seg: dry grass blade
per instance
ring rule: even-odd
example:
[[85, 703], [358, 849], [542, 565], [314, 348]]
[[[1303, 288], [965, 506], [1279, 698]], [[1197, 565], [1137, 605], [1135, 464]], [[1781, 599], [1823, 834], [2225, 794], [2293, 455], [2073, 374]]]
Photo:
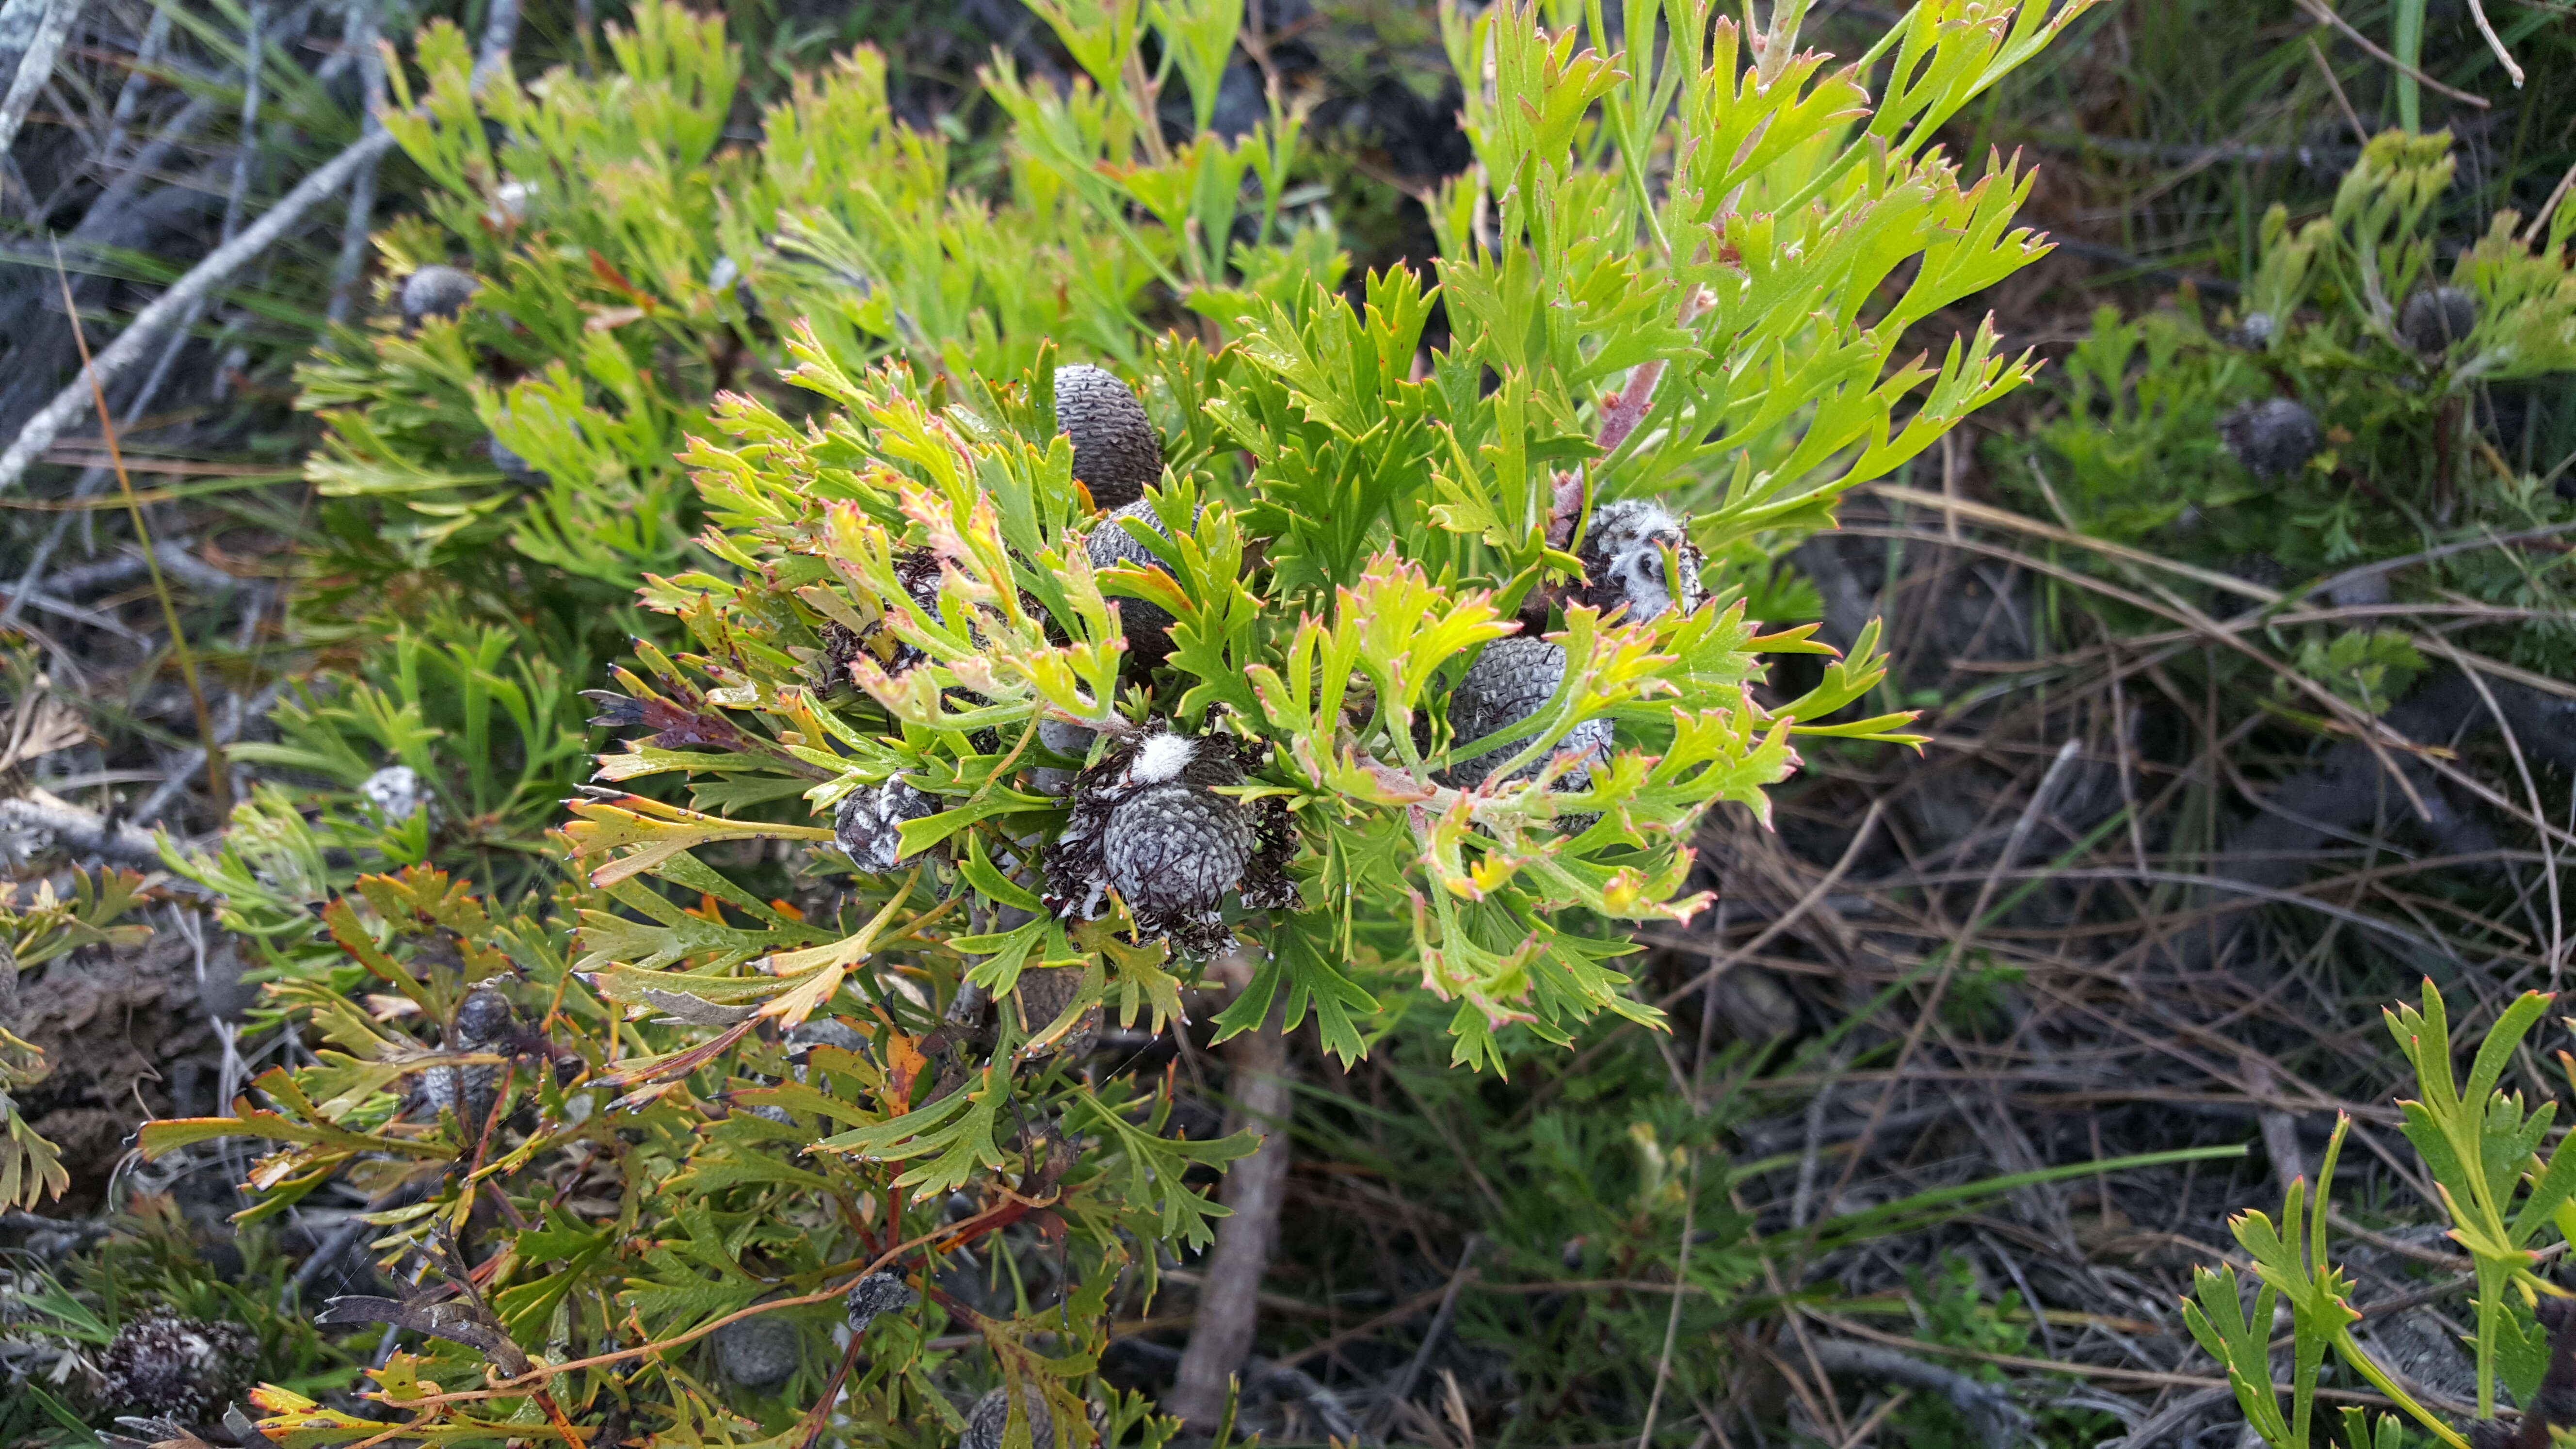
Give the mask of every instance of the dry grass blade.
[[170, 636], [170, 645], [189, 694], [200, 739], [204, 742], [208, 789], [218, 817], [230, 814], [230, 788], [222, 750], [216, 739], [213, 717], [202, 688], [194, 654], [151, 539], [148, 525], [120, 455], [117, 431], [107, 403], [102, 382], [93, 364], [57, 243], [53, 257], [66, 316], [78, 349], [110, 463], [127, 504], [130, 521], [143, 551], [150, 580]]

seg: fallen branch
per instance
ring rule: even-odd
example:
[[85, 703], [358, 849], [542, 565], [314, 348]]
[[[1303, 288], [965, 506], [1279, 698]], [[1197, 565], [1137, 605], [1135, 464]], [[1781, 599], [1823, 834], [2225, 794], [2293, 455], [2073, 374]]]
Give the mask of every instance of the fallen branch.
[[164, 863], [155, 837], [130, 825], [111, 822], [38, 789], [23, 798], [0, 800], [0, 836], [14, 837], [38, 831], [51, 833], [54, 843], [77, 854], [94, 854], [111, 860], [157, 868]]
[[1980, 1380], [1879, 1345], [1818, 1338], [1810, 1351], [1818, 1367], [1837, 1378], [1855, 1379], [1875, 1388], [1896, 1385], [1944, 1395], [1967, 1419], [1989, 1449], [2006, 1449], [2023, 1441], [2031, 1424], [2029, 1415], [2011, 1399], [2006, 1386]]
[[[43, 7], [42, 17], [18, 62], [14, 77], [0, 105], [0, 156], [8, 152], [36, 96], [51, 77], [56, 59], [81, 8], [81, 0], [52, 0]], [[12, 4], [8, 9], [24, 14], [20, 6]]]
[[[395, 146], [394, 133], [379, 127], [308, 175], [259, 220], [219, 247], [132, 319], [114, 342], [95, 357], [86, 375], [71, 382], [30, 419], [0, 459], [0, 493], [7, 492], [74, 419], [92, 406], [92, 386], [101, 388], [131, 367], [166, 328], [209, 298], [214, 291], [293, 228], [315, 204], [342, 191], [358, 173]], [[473, 73], [478, 84], [506, 63], [520, 15], [516, 0], [501, 0], [492, 7]]]
[[[296, 225], [314, 204], [340, 191], [359, 169], [392, 147], [395, 139], [390, 131], [380, 131], [355, 143], [306, 177], [261, 219], [218, 248], [138, 314], [90, 366], [100, 387], [128, 370], [167, 327], [196, 306]], [[0, 459], [0, 493], [16, 486], [32, 462], [56, 441], [66, 426], [92, 406], [92, 377], [83, 376], [68, 384], [31, 418]]]

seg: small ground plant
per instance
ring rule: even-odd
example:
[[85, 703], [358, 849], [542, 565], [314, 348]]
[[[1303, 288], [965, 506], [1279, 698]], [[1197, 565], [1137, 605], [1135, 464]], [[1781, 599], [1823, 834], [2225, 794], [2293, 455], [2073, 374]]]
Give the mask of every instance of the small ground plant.
[[[2388, 1029], [2416, 1077], [2420, 1100], [2401, 1101], [2405, 1134], [2430, 1174], [2451, 1224], [2448, 1236], [2472, 1262], [2477, 1423], [2457, 1427], [2427, 1409], [2353, 1335], [2352, 1282], [2330, 1257], [2327, 1238], [2336, 1163], [2351, 1123], [2340, 1118], [2311, 1191], [2304, 1179], [2292, 1182], [2279, 1218], [2252, 1210], [2230, 1222], [2258, 1283], [2249, 1306], [2233, 1266], [2199, 1270], [2185, 1318], [2200, 1344], [2223, 1364], [2248, 1421], [2274, 1449], [2312, 1444], [2320, 1373], [2328, 1357], [2395, 1404], [2398, 1414], [2342, 1408], [2340, 1432], [2349, 1449], [2386, 1449], [2406, 1441], [2400, 1413], [2452, 1449], [2556, 1444], [2576, 1434], [2576, 1300], [2543, 1269], [2547, 1255], [2576, 1236], [2576, 1157], [2548, 1140], [2557, 1103], [2544, 1100], [2536, 1108], [2500, 1085], [2554, 998], [2534, 991], [2517, 998], [2482, 1039], [2465, 1081], [2455, 1072], [2448, 1015], [2439, 988], [2426, 980], [2420, 1009], [2399, 1004], [2386, 1013]], [[2272, 1357], [2278, 1310], [2286, 1310], [2293, 1331], [2286, 1413]], [[2516, 1421], [2497, 1423], [2501, 1389], [2521, 1411]]]
[[[2005, 460], [2002, 477], [2037, 508], [2097, 539], [2148, 546], [2207, 573], [2178, 585], [2264, 606], [2290, 669], [2372, 714], [2384, 709], [2450, 647], [2470, 647], [2551, 679], [2576, 670], [2576, 595], [2563, 536], [2576, 512], [2576, 285], [2567, 268], [2576, 207], [2562, 199], [2547, 217], [2499, 213], [2488, 231], [2445, 260], [2431, 224], [2455, 171], [2449, 135], [2391, 132], [2374, 139], [2345, 178], [2328, 214], [2298, 225], [2277, 205], [2261, 220], [2259, 261], [2236, 304], [2212, 313], [2188, 290], [2176, 306], [2126, 318], [2106, 308], [2059, 375], [2064, 414], [2037, 430], [2039, 458]], [[2431, 609], [2453, 618], [2440, 644], [2398, 620]], [[2321, 702], [2283, 689], [2284, 704], [2317, 716]]]
[[[656, 622], [590, 700], [616, 736], [561, 837], [574, 873], [550, 899], [489, 900], [407, 841], [320, 911], [327, 947], [275, 900], [250, 830], [201, 876], [276, 930], [275, 1008], [327, 1041], [313, 1066], [268, 1071], [230, 1115], [148, 1126], [147, 1154], [238, 1135], [277, 1142], [250, 1179], [268, 1216], [339, 1180], [367, 1196], [398, 1294], [340, 1296], [323, 1321], [420, 1334], [371, 1371], [380, 1420], [274, 1384], [256, 1391], [269, 1432], [308, 1447], [383, 1440], [808, 1444], [834, 1426], [855, 1443], [1165, 1442], [1179, 1427], [1097, 1377], [1113, 1317], [1145, 1307], [1168, 1255], [1207, 1243], [1221, 1212], [1203, 1186], [1253, 1141], [1178, 1132], [1173, 1081], [1088, 1054], [1103, 1030], [1166, 1032], [1223, 969], [1242, 975], [1217, 1035], [1315, 1021], [1326, 1051], [1356, 1059], [1419, 992], [1447, 1003], [1448, 1059], [1481, 1070], [1607, 1013], [1655, 1024], [1618, 967], [1633, 922], [1688, 918], [1692, 828], [1724, 801], [1760, 813], [1804, 735], [1903, 741], [1904, 715], [1838, 719], [1881, 675], [1869, 636], [1799, 698], [1765, 696], [1768, 659], [1829, 650], [1750, 616], [1745, 586], [1837, 504], [2030, 375], [1985, 326], [1933, 359], [1897, 360], [1899, 335], [2043, 250], [2011, 221], [2029, 177], [1997, 158], [1972, 182], [1932, 135], [2085, 6], [1924, 3], [1855, 66], [1798, 50], [1799, 5], [1752, 32], [1695, 0], [1630, 0], [1619, 18], [1507, 4], [1442, 19], [1477, 165], [1432, 198], [1439, 274], [1369, 274], [1350, 303], [1329, 232], [1278, 229], [1299, 118], [1285, 108], [1233, 141], [1205, 130], [1239, 7], [1200, 3], [1041, 6], [1085, 74], [1058, 94], [995, 67], [1011, 202], [949, 195], [935, 142], [890, 122], [862, 58], [773, 112], [763, 153], [706, 157], [727, 95], [716, 33], [670, 9], [642, 11], [617, 75], [474, 93], [460, 38], [433, 27], [420, 50], [429, 115], [404, 140], [458, 199], [388, 245], [411, 265], [475, 258], [477, 285], [453, 319], [423, 313], [315, 383], [335, 430], [328, 490], [399, 505], [386, 548], [490, 555], [480, 609], [542, 575], [559, 610], [631, 585]], [[329, 731], [402, 755], [439, 702], [399, 669], [292, 719], [276, 760], [355, 782]], [[526, 806], [511, 771], [422, 757], [482, 813]], [[446, 640], [415, 657], [492, 696], [502, 662]], [[509, 716], [529, 752], [554, 751], [534, 676]], [[780, 389], [747, 386], [762, 324], [792, 364]], [[1156, 90], [1179, 76], [1201, 130], [1167, 136]], [[276, 860], [330, 858], [290, 809]], [[742, 382], [699, 414], [672, 377]], [[1435, 297], [1455, 341], [1421, 345]]]

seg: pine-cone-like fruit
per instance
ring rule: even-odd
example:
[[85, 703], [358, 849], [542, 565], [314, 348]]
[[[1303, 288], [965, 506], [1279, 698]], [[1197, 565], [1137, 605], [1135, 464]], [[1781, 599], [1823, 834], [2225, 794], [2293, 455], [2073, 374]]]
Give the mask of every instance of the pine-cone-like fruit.
[[2440, 357], [2467, 338], [2479, 320], [2476, 296], [2462, 287], [2446, 285], [2417, 291], [2402, 304], [2398, 321], [2399, 335], [2418, 353], [2427, 357]]
[[472, 1050], [487, 1050], [507, 1042], [516, 1029], [515, 1011], [505, 996], [496, 988], [481, 986], [470, 992], [458, 1006], [455, 1018], [455, 1038]]
[[1118, 509], [1140, 498], [1145, 487], [1162, 477], [1163, 457], [1160, 442], [1139, 399], [1124, 381], [1102, 368], [1085, 363], [1058, 367], [1054, 377], [1057, 428], [1070, 438], [1074, 449], [1073, 476], [1087, 486], [1096, 505]]
[[477, 279], [461, 269], [443, 264], [432, 264], [421, 268], [406, 277], [399, 288], [397, 299], [407, 330], [415, 329], [428, 318], [454, 318], [460, 314], [480, 287]]
[[[1079, 966], [1035, 967], [1022, 970], [1009, 997], [1020, 1017], [1023, 1035], [1032, 1036], [1050, 1027], [1075, 1000], [1081, 988], [1085, 970]], [[1100, 1013], [1097, 1002], [1056, 1041], [1034, 1051], [1023, 1048], [1024, 1059], [1037, 1060], [1059, 1054], [1073, 1060], [1085, 1056], [1096, 1039]]]
[[[1169, 532], [1149, 501], [1139, 499], [1116, 509], [1091, 530], [1084, 544], [1094, 570], [1121, 564], [1168, 572], [1167, 565], [1123, 526], [1121, 519], [1139, 519], [1156, 534], [1169, 538]], [[1171, 645], [1168, 631], [1175, 617], [1159, 605], [1143, 599], [1123, 597], [1116, 601], [1131, 664], [1144, 669], [1158, 668], [1169, 656]]]
[[[1447, 710], [1454, 746], [1463, 746], [1529, 718], [1547, 703], [1563, 679], [1567, 660], [1561, 647], [1545, 640], [1518, 636], [1489, 643], [1453, 690]], [[1556, 745], [1553, 754], [1582, 753], [1588, 759], [1559, 778], [1559, 789], [1584, 789], [1590, 778], [1590, 757], [1606, 758], [1611, 746], [1611, 726], [1607, 720], [1586, 720]], [[1483, 787], [1490, 773], [1526, 747], [1530, 740], [1520, 739], [1451, 765], [1439, 778], [1454, 789]], [[1535, 775], [1545, 761], [1535, 759], [1508, 778], [1521, 780]]]
[[1100, 914], [1112, 889], [1125, 901], [1143, 938], [1168, 937], [1189, 954], [1206, 957], [1222, 950], [1231, 937], [1220, 915], [1224, 896], [1233, 890], [1247, 909], [1276, 909], [1295, 904], [1295, 891], [1285, 872], [1296, 842], [1281, 801], [1270, 797], [1251, 809], [1215, 788], [1242, 784], [1259, 759], [1257, 747], [1223, 735], [1183, 735], [1160, 721], [1116, 743], [1075, 780], [1069, 824], [1044, 856], [1048, 908], [1065, 918], [1086, 919]]
[[918, 1296], [901, 1275], [889, 1270], [882, 1270], [869, 1275], [853, 1285], [845, 1296], [845, 1306], [849, 1327], [854, 1334], [863, 1333], [878, 1316], [910, 1306]]
[[[1011, 1396], [1007, 1388], [996, 1388], [979, 1399], [968, 1412], [966, 1429], [959, 1442], [959, 1449], [998, 1449], [1002, 1445], [1011, 1411]], [[1032, 1444], [1037, 1449], [1051, 1449], [1055, 1442], [1054, 1419], [1040, 1391], [1033, 1385], [1024, 1385], [1021, 1392], [1021, 1409]]]
[[486, 451], [494, 465], [510, 483], [523, 488], [544, 487], [550, 483], [550, 476], [544, 471], [534, 468], [525, 457], [505, 445], [496, 437], [487, 438]]
[[2324, 446], [2317, 420], [2303, 404], [2289, 398], [2277, 398], [2242, 405], [2223, 416], [2217, 425], [2222, 443], [2235, 458], [2259, 477], [2277, 477], [2297, 471]]
[[[1586, 583], [1574, 596], [1577, 601], [1605, 611], [1625, 605], [1629, 622], [1647, 622], [1678, 606], [1686, 614], [1706, 598], [1700, 579], [1704, 555], [1689, 541], [1684, 523], [1651, 498], [1613, 501], [1595, 510], [1578, 555], [1586, 570]], [[1666, 554], [1672, 555], [1672, 573], [1667, 576]]]
[[[932, 621], [944, 621], [939, 594], [941, 576], [937, 555], [926, 547], [895, 555], [892, 570], [914, 605]], [[880, 621], [869, 627], [859, 642], [890, 674], [899, 674], [923, 662], [928, 657], [919, 649], [897, 636]]]
[[[488, 1122], [497, 1098], [503, 1068], [496, 1064], [433, 1068], [422, 1074], [422, 1093], [431, 1117], [442, 1109], [455, 1111], [470, 1141]], [[484, 985], [471, 991], [457, 1007], [453, 1025], [445, 1034], [445, 1050], [456, 1054], [504, 1051], [513, 1047], [518, 1023], [512, 1005], [499, 990]]]
[[[1087, 758], [1095, 733], [1086, 727], [1055, 719], [1042, 717], [1037, 725], [1037, 742], [1048, 752], [1077, 761]], [[1070, 789], [1078, 771], [1051, 765], [1041, 765], [1032, 770], [1032, 785], [1041, 793], [1052, 796], [1062, 796]]]
[[800, 1356], [800, 1335], [794, 1325], [776, 1316], [767, 1315], [731, 1322], [711, 1336], [720, 1369], [734, 1384], [763, 1392], [784, 1383], [796, 1370]]
[[101, 1394], [107, 1405], [195, 1424], [215, 1413], [247, 1388], [256, 1365], [257, 1338], [248, 1328], [232, 1322], [208, 1322], [184, 1318], [165, 1308], [156, 1308], [120, 1329], [101, 1357], [100, 1366], [106, 1380]]
[[880, 784], [856, 789], [843, 800], [835, 818], [835, 838], [861, 871], [883, 875], [896, 869], [904, 857], [899, 832], [905, 822], [930, 817], [940, 809], [937, 799], [895, 776]]

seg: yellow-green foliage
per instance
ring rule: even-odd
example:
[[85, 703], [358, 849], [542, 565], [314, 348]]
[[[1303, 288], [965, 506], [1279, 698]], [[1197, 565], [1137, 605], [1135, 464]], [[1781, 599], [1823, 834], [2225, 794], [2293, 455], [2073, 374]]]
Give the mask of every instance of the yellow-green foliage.
[[[1897, 82], [1873, 113], [1859, 78], [1796, 52], [1794, 5], [1759, 50], [1703, 0], [1633, 0], [1624, 34], [1685, 37], [1658, 57], [1619, 55], [1510, 2], [1447, 24], [1479, 165], [1437, 197], [1438, 289], [1403, 269], [1367, 277], [1353, 307], [1328, 232], [1280, 230], [1298, 118], [1278, 110], [1247, 138], [1165, 138], [1137, 38], [1153, 25], [1193, 87], [1212, 87], [1233, 4], [1066, 3], [1046, 9], [1087, 76], [1059, 95], [996, 71], [986, 87], [1010, 122], [988, 190], [955, 188], [949, 145], [890, 123], [875, 62], [859, 58], [802, 87], [769, 118], [767, 150], [714, 153], [724, 62], [714, 27], [648, 7], [615, 75], [471, 97], [462, 38], [434, 29], [421, 47], [432, 116], [403, 137], [451, 194], [386, 246], [406, 262], [468, 256], [486, 289], [461, 320], [377, 333], [312, 376], [335, 441], [316, 478], [384, 510], [388, 554], [464, 573], [505, 539], [520, 561], [485, 573], [489, 600], [614, 579], [656, 616], [599, 704], [622, 737], [594, 778], [687, 801], [595, 788], [566, 832], [578, 869], [549, 918], [488, 906], [435, 870], [369, 876], [323, 914], [340, 969], [291, 962], [276, 999], [329, 1039], [314, 1067], [269, 1072], [239, 1115], [151, 1128], [147, 1151], [241, 1133], [282, 1144], [257, 1170], [273, 1212], [338, 1173], [422, 1196], [380, 1219], [457, 1297], [345, 1309], [439, 1335], [375, 1374], [385, 1399], [441, 1444], [540, 1435], [609, 1411], [675, 1445], [733, 1439], [726, 1410], [787, 1446], [831, 1373], [824, 1335], [843, 1289], [881, 1269], [934, 1296], [871, 1325], [837, 1403], [854, 1440], [917, 1445], [953, 1435], [956, 1378], [1038, 1384], [1073, 1437], [1096, 1399], [1115, 1433], [1146, 1416], [1093, 1374], [1113, 1307], [1141, 1308], [1165, 1248], [1205, 1241], [1221, 1212], [1188, 1177], [1252, 1146], [1178, 1137], [1163, 1077], [1085, 1069], [1074, 1045], [1099, 1018], [1165, 1031], [1219, 949], [1253, 966], [1219, 1032], [1252, 1028], [1275, 1003], [1354, 1057], [1413, 991], [1449, 1000], [1455, 1061], [1498, 1068], [1508, 1034], [1562, 1043], [1599, 1011], [1653, 1020], [1612, 966], [1632, 921], [1688, 916], [1692, 830], [1721, 801], [1759, 812], [1803, 733], [1893, 739], [1905, 716], [1833, 721], [1879, 679], [1873, 632], [1808, 695], [1767, 708], [1751, 692], [1772, 653], [1823, 651], [1798, 630], [1761, 635], [1734, 581], [2028, 373], [1983, 327], [1928, 365], [1892, 363], [1899, 333], [2040, 252], [2010, 221], [2028, 180], [2002, 169], [1968, 184], [1930, 134], [2084, 7], [1935, 0], [1888, 36]], [[1042, 863], [1076, 813], [1124, 788], [1107, 761], [1166, 730], [1241, 756], [1243, 773], [1192, 808], [1242, 812], [1287, 872], [1172, 944], [1111, 893], [1099, 909]], [[1167, 462], [1143, 518], [1100, 515], [1054, 418], [1056, 365], [1105, 360], [1136, 384]], [[1581, 552], [1608, 502], [1660, 498], [1688, 529], [1648, 551], [1674, 609], [1586, 602]], [[1480, 652], [1518, 633], [1562, 650], [1562, 682], [1528, 716], [1466, 740], [1453, 695]], [[724, 1385], [694, 1343], [755, 1310], [801, 1325], [799, 1367], [775, 1389]], [[835, 846], [834, 808], [898, 775], [931, 799], [867, 869]], [[1050, 1292], [998, 1281], [981, 1309], [947, 1286], [999, 1234], [1043, 1234], [1066, 1278]], [[382, 1435], [383, 1426], [271, 1389], [272, 1430], [315, 1446]], [[510, 1074], [481, 1121], [403, 1084], [495, 1068]], [[525, 493], [460, 463], [487, 428], [549, 478]], [[524, 1030], [497, 1045], [455, 1025], [473, 986], [504, 993]], [[1145, 604], [1173, 615], [1168, 660], [1133, 648]], [[932, 1342], [952, 1322], [991, 1350], [961, 1362]], [[404, 717], [394, 669], [365, 698], [384, 721]], [[1451, 308], [1453, 343], [1422, 346], [1435, 295]], [[1095, 764], [1070, 803], [1038, 771]], [[1721, 561], [1706, 599], [1683, 584], [1698, 550]], [[1104, 529], [1149, 561], [1094, 567]], [[1515, 757], [1477, 781], [1446, 769], [1492, 749]], [[794, 365], [780, 386], [750, 386], [773, 345]], [[784, 1049], [821, 1020], [841, 1030], [795, 1060]], [[500, 674], [459, 646], [457, 679]], [[714, 271], [732, 257], [759, 312]], [[310, 759], [357, 766], [303, 729]], [[256, 884], [247, 856], [208, 879]]]

